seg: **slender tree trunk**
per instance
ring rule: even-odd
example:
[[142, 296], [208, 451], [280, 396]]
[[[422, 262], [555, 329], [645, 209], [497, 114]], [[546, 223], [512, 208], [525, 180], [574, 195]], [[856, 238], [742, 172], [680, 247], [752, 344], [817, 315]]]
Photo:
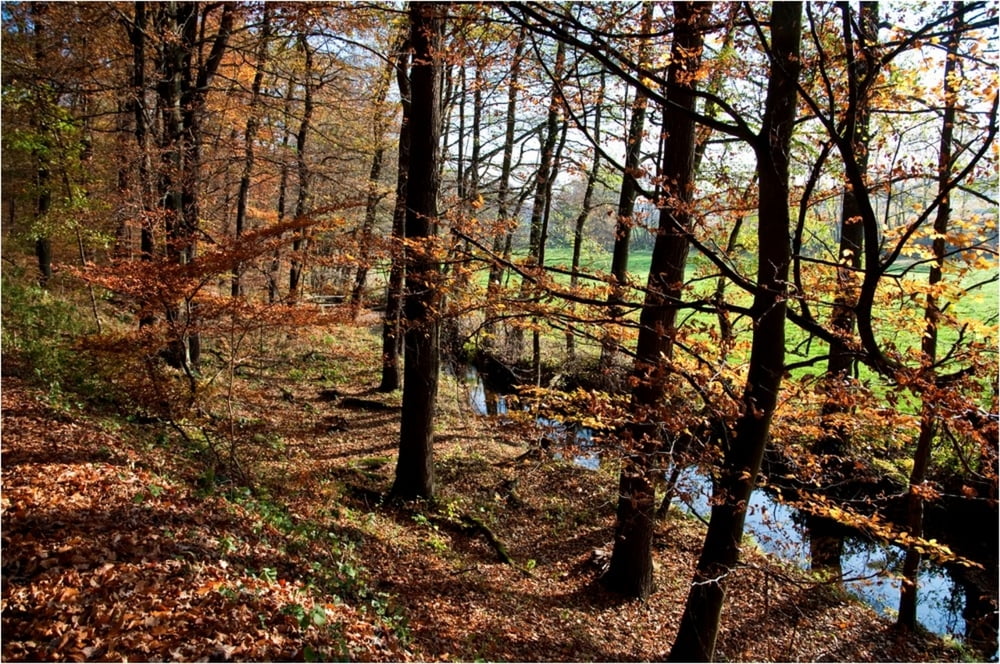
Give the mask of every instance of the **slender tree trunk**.
[[674, 2], [675, 30], [668, 78], [671, 100], [676, 106], [664, 107], [664, 130], [668, 133], [661, 173], [665, 189], [665, 201], [659, 217], [659, 227], [654, 246], [645, 301], [640, 316], [640, 328], [633, 374], [635, 379], [632, 398], [636, 421], [623, 432], [623, 445], [627, 451], [620, 473], [614, 546], [609, 568], [602, 581], [611, 589], [626, 595], [645, 598], [653, 591], [652, 547], [655, 512], [655, 490], [653, 460], [659, 444], [655, 437], [654, 414], [664, 398], [664, 359], [672, 357], [677, 305], [684, 274], [688, 245], [684, 232], [688, 230], [694, 179], [693, 162], [695, 127], [690, 112], [696, 107], [692, 82], [685, 72], [696, 71], [700, 63], [704, 28], [711, 11], [711, 3]]
[[[550, 213], [551, 213], [553, 184], [558, 176], [562, 153], [566, 141], [568, 130], [568, 122], [564, 120], [561, 128], [559, 142], [555, 152], [550, 173], [547, 182], [544, 195], [544, 211], [540, 229], [539, 252], [537, 259], [537, 266], [539, 270], [544, 269], [545, 257], [545, 249], [547, 244]], [[541, 351], [540, 340], [541, 334], [536, 325], [532, 333], [532, 369], [536, 386], [540, 386], [542, 382]]]
[[[543, 223], [548, 194], [551, 190], [549, 185], [552, 174], [555, 151], [559, 135], [559, 118], [562, 105], [561, 92], [561, 80], [565, 64], [565, 44], [560, 40], [557, 45], [556, 58], [552, 76], [553, 80], [549, 105], [541, 148], [540, 161], [535, 178], [534, 196], [529, 231], [529, 253], [528, 258], [529, 268], [541, 270], [543, 266], [544, 252]], [[516, 358], [523, 353], [523, 331], [516, 327], [512, 332], [511, 347]], [[533, 288], [526, 279], [522, 284], [522, 295], [526, 300]]]
[[[148, 24], [147, 3], [138, 1], [134, 5], [134, 20], [126, 26], [132, 50], [131, 77], [132, 89], [127, 105], [133, 116], [133, 134], [138, 155], [136, 161], [136, 186], [139, 198], [140, 240], [140, 261], [151, 262], [154, 258], [153, 195], [152, 170], [148, 132], [146, 76], [146, 32]], [[151, 302], [142, 302], [139, 327], [149, 326], [155, 322], [155, 314]], [[131, 237], [129, 240], [131, 254]]]
[[796, 109], [802, 6], [801, 2], [773, 3], [771, 10], [771, 69], [761, 130], [755, 145], [759, 174], [758, 235], [758, 283], [751, 311], [754, 324], [750, 361], [740, 416], [736, 422], [735, 439], [724, 445], [724, 457], [714, 489], [710, 522], [677, 635], [669, 656], [670, 661], [712, 661], [723, 606], [725, 578], [733, 571], [738, 558], [747, 506], [762, 460], [784, 370], [784, 337], [790, 257], [790, 226], [788, 173], [790, 144]]
[[[35, 246], [35, 254], [39, 270], [38, 284], [45, 288], [52, 276], [52, 247], [48, 232], [41, 230], [44, 218], [48, 213], [51, 206], [50, 166], [47, 150], [39, 149], [36, 153], [36, 177], [35, 181], [36, 199], [35, 217], [39, 227], [36, 231]], [[35, 65], [38, 71], [44, 71], [44, 64], [47, 48], [43, 42], [47, 29], [45, 22], [45, 15], [48, 9], [45, 3], [35, 2], [29, 7], [33, 25], [34, 51]], [[49, 140], [49, 131], [42, 114], [34, 114], [31, 121], [35, 131], [43, 143]], [[41, 81], [37, 83], [38, 108], [43, 109], [52, 103], [49, 92]]]
[[[494, 255], [501, 255], [506, 260], [509, 256], [515, 220], [508, 210], [508, 202], [515, 135], [519, 77], [523, 52], [526, 41], [525, 36], [526, 29], [522, 27], [518, 33], [509, 76], [503, 152], [497, 199], [497, 230], [494, 234], [492, 250]], [[487, 304], [487, 319], [486, 323], [487, 347], [492, 346], [496, 328], [493, 322], [495, 314], [496, 295], [501, 286], [505, 271], [501, 261], [495, 261], [491, 264], [486, 294]]]
[[[304, 34], [298, 36], [298, 45], [304, 56], [304, 76], [303, 80], [304, 92], [303, 113], [296, 136], [296, 147], [298, 183], [295, 211], [295, 219], [298, 224], [303, 223], [308, 207], [310, 198], [311, 176], [307, 155], [307, 141], [314, 109], [312, 76], [314, 51]], [[300, 284], [304, 267], [304, 256], [308, 249], [309, 241], [309, 232], [307, 227], [303, 226], [296, 230], [292, 245], [293, 254], [289, 274], [289, 299], [294, 302], [300, 297]]]
[[[839, 259], [841, 267], [837, 271], [837, 290], [831, 323], [838, 336], [830, 345], [827, 369], [827, 380], [832, 392], [822, 406], [824, 434], [820, 439], [816, 451], [820, 453], [839, 456], [847, 453], [850, 443], [848, 431], [837, 421], [849, 408], [843, 393], [852, 373], [854, 358], [850, 342], [853, 336], [855, 325], [854, 306], [857, 300], [857, 288], [855, 276], [862, 265], [864, 235], [858, 196], [850, 186], [845, 186], [840, 223]], [[859, 19], [862, 41], [859, 47], [863, 57], [855, 57], [850, 5], [846, 3], [841, 4], [846, 51], [851, 54], [853, 69], [850, 76], [852, 88], [854, 117], [848, 118], [848, 130], [852, 136], [859, 169], [863, 172], [867, 169], [870, 113], [868, 95], [860, 99], [856, 82], [866, 78], [876, 59], [872, 51], [877, 42], [878, 20], [878, 2], [863, 2]]]
[[[920, 493], [931, 459], [932, 444], [936, 434], [938, 416], [934, 394], [935, 372], [934, 367], [937, 357], [938, 324], [941, 311], [933, 287], [941, 281], [945, 257], [945, 239], [950, 219], [950, 197], [944, 196], [936, 214], [934, 225], [933, 256], [929, 277], [930, 288], [926, 297], [925, 312], [925, 329], [921, 345], [926, 385], [923, 399], [920, 430], [910, 476], [906, 518], [908, 532], [915, 536], [923, 536], [923, 499]], [[959, 44], [966, 6], [963, 1], [952, 5], [958, 12], [953, 20], [952, 29], [947, 38], [947, 53], [944, 71], [944, 107], [938, 166], [939, 193], [946, 193], [952, 172], [954, 127], [958, 92], [957, 67]], [[920, 550], [912, 546], [907, 549], [903, 566], [903, 578], [897, 623], [900, 628], [912, 630], [916, 628], [917, 592], [917, 579], [921, 558]]]
[[[577, 287], [579, 282], [579, 271], [584, 235], [584, 227], [590, 215], [595, 185], [600, 171], [601, 155], [599, 147], [601, 143], [601, 125], [606, 85], [606, 71], [602, 70], [600, 76], [600, 82], [596, 100], [594, 106], [595, 117], [592, 135], [595, 146], [592, 164], [588, 174], [580, 213], [575, 220], [571, 264], [570, 290], [574, 291]], [[567, 354], [572, 358], [575, 354], [575, 336], [571, 330], [566, 331], [566, 346]]]
[[368, 274], [372, 239], [375, 225], [378, 204], [384, 196], [380, 191], [379, 182], [381, 176], [385, 154], [386, 116], [386, 100], [389, 88], [396, 70], [398, 58], [396, 54], [404, 40], [404, 35], [400, 34], [395, 37], [391, 46], [391, 55], [377, 82], [373, 97], [372, 137], [374, 148], [369, 175], [369, 189], [366, 201], [365, 214], [359, 237], [359, 260], [349, 301], [352, 308], [352, 313], [355, 317], [359, 310]]
[[[610, 306], [609, 317], [613, 325], [623, 314], [621, 307], [628, 282], [628, 266], [631, 232], [634, 222], [634, 210], [639, 191], [638, 181], [648, 99], [642, 89], [636, 88], [626, 145], [624, 169], [618, 205], [611, 271], [612, 281], [608, 302]], [[613, 334], [607, 334], [602, 345], [601, 367], [610, 367], [616, 353], [616, 341]], [[651, 34], [654, 3], [645, 3], [641, 20], [641, 33]], [[650, 42], [645, 38], [640, 45], [639, 60], [644, 63], [649, 60]]]
[[[294, 83], [290, 81], [284, 102], [284, 107], [282, 116], [284, 129], [281, 142], [278, 194], [276, 207], [277, 221], [279, 225], [284, 221], [287, 213], [287, 197], [289, 174], [289, 165], [286, 157], [290, 143], [291, 131], [290, 127], [291, 105], [294, 95]], [[273, 251], [268, 280], [268, 301], [272, 304], [278, 301], [280, 297], [280, 282], [281, 262], [280, 235], [279, 240]]]
[[[260, 121], [259, 112], [260, 94], [267, 60], [270, 37], [272, 7], [265, 3], [262, 9], [262, 21], [256, 60], [254, 77], [251, 84], [249, 112], [244, 131], [244, 160], [237, 197], [235, 224], [235, 237], [238, 242], [245, 229], [251, 182], [255, 159], [255, 142]], [[243, 263], [237, 263], [234, 267], [231, 286], [231, 295], [236, 298], [243, 295], [242, 281]]]
[[434, 256], [433, 234], [437, 215], [439, 140], [440, 123], [439, 91], [441, 64], [439, 47], [442, 33], [444, 5], [429, 2], [411, 4], [409, 9], [413, 55], [411, 71], [411, 119], [409, 174], [407, 180], [406, 238], [405, 353], [404, 376], [399, 452], [392, 494], [402, 499], [431, 498], [434, 493], [433, 453], [434, 415], [438, 383], [439, 360], [437, 308], [439, 266]]
[[399, 138], [397, 176], [391, 243], [391, 261], [387, 292], [387, 300], [382, 335], [382, 375], [378, 391], [391, 392], [401, 387], [401, 376], [402, 336], [401, 332], [403, 293], [405, 270], [403, 250], [407, 207], [407, 180], [409, 171], [411, 131], [411, 92], [408, 71], [408, 56], [405, 52], [406, 44], [402, 44], [395, 60], [396, 77], [401, 99], [402, 117]]

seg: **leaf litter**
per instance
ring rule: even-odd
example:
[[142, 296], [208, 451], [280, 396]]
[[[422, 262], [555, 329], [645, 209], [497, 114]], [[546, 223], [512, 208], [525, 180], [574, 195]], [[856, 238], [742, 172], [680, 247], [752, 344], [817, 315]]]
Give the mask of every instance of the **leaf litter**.
[[[16, 376], [3, 377], [2, 562], [2, 655], [6, 661], [300, 660], [423, 661], [663, 661], [670, 651], [703, 535], [702, 525], [678, 516], [657, 526], [656, 593], [646, 602], [623, 599], [603, 590], [598, 579], [611, 544], [616, 482], [613, 468], [594, 472], [551, 457], [523, 454], [532, 432], [470, 416], [465, 395], [453, 381], [443, 385], [436, 442], [438, 493], [436, 504], [396, 505], [381, 499], [391, 484], [399, 414], [393, 409], [347, 409], [324, 403], [321, 387], [297, 388], [292, 400], [279, 388], [246, 393], [285, 445], [260, 461], [269, 492], [267, 502], [230, 492], [199, 490], [188, 462], [167, 448], [138, 445], [132, 436], [84, 416], [65, 417]], [[927, 634], [898, 636], [887, 620], [828, 585], [815, 585], [803, 574], [749, 549], [729, 581], [716, 658], [733, 661], [960, 661], [957, 651]], [[486, 540], [445, 525], [458, 514], [474, 514], [505, 544], [517, 566], [502, 564]], [[359, 368], [336, 385], [343, 394], [361, 394], [375, 381], [371, 371]], [[354, 367], [377, 367], [377, 356], [349, 357]], [[340, 428], [316, 428], [323, 417], [337, 418]], [[376, 346], [361, 329], [358, 344]]]

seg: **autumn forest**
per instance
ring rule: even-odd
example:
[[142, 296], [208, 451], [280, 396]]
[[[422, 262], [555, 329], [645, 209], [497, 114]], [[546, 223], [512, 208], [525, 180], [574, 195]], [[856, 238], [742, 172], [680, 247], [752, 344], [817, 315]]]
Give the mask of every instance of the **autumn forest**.
[[997, 661], [998, 647], [998, 407], [998, 5], [993, 2], [864, 2], [5, 2], [2, 11], [2, 658], [7, 661], [651, 661]]

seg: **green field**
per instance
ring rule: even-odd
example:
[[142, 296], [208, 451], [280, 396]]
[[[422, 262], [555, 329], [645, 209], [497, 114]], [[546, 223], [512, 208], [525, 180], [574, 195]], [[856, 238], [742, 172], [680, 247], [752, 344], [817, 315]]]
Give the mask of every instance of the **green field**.
[[[927, 283], [929, 267], [919, 266], [908, 271], [904, 279], [887, 279], [879, 291], [884, 297], [875, 317], [876, 334], [883, 344], [899, 353], [907, 361], [912, 360], [918, 352], [923, 326], [924, 297], [918, 294]], [[1000, 313], [996, 279], [998, 270], [971, 270], [961, 281], [961, 288], [978, 287], [947, 305], [945, 311], [960, 320], [958, 326], [942, 326], [939, 330], [939, 347], [945, 354], [959, 335], [959, 326], [967, 324], [963, 341], [984, 343], [995, 348], [997, 341], [997, 324]], [[789, 323], [787, 337], [788, 363], [802, 362], [826, 353], [827, 343], [816, 340], [806, 344], [807, 334]], [[607, 276], [611, 265], [611, 252], [590, 250], [581, 257], [581, 270]], [[645, 285], [651, 261], [651, 250], [631, 252], [629, 266], [633, 281], [638, 287]], [[546, 266], [569, 268], [573, 253], [569, 247], [557, 247], [546, 252]], [[726, 293], [727, 301], [741, 306], [750, 306], [751, 296], [730, 283]], [[716, 271], [695, 256], [691, 258], [688, 268], [688, 281], [697, 273], [712, 274]], [[715, 315], [706, 313], [685, 314], [688, 324], [698, 323], [715, 326]], [[694, 293], [706, 294], [716, 287], [716, 278], [697, 280], [692, 287]], [[822, 320], [829, 315], [829, 309], [812, 302], [813, 313]], [[737, 332], [745, 334], [750, 332], [749, 320], [737, 321]], [[554, 273], [557, 283], [568, 284], [569, 276]], [[862, 367], [860, 378], [880, 382]], [[823, 364], [796, 373], [821, 371]], [[732, 357], [732, 361], [738, 364], [746, 358]]]

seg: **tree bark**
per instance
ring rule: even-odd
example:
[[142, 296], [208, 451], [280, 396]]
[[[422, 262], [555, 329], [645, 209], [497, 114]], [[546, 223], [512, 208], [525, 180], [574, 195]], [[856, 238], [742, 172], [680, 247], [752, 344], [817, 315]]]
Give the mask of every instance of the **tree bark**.
[[435, 408], [439, 369], [437, 302], [439, 298], [438, 265], [434, 255], [434, 230], [437, 218], [438, 171], [440, 118], [439, 91], [441, 65], [439, 47], [443, 24], [441, 3], [411, 3], [409, 10], [411, 30], [410, 39], [414, 54], [411, 75], [410, 161], [407, 181], [406, 238], [406, 289], [404, 305], [405, 329], [405, 362], [399, 452], [392, 494], [401, 499], [432, 498], [434, 492], [433, 447]]
[[[836, 424], [837, 416], [846, 412], [848, 406], [843, 394], [845, 387], [850, 380], [855, 358], [850, 342], [854, 332], [856, 318], [854, 309], [857, 299], [855, 274], [862, 266], [864, 235], [858, 196], [850, 185], [844, 187], [840, 225], [839, 256], [840, 266], [837, 271], [837, 288], [831, 324], [838, 336], [830, 345], [826, 379], [832, 391], [822, 407], [824, 433], [817, 447], [819, 453], [839, 456], [846, 453], [850, 445], [849, 436], [843, 426]], [[849, 5], [842, 3], [845, 48], [851, 63], [850, 80], [854, 99], [849, 110], [852, 116], [848, 118], [848, 132], [853, 138], [858, 166], [863, 172], [867, 170], [870, 108], [867, 90], [857, 90], [857, 82], [866, 78], [875, 61], [873, 50], [877, 42], [878, 2], [863, 2], [859, 19], [862, 41], [859, 50], [865, 55], [860, 58], [855, 57]]]
[[653, 591], [652, 545], [655, 516], [655, 490], [652, 461], [658, 447], [651, 415], [662, 401], [664, 389], [662, 372], [664, 359], [672, 356], [677, 303], [684, 274], [688, 244], [684, 234], [690, 223], [690, 206], [693, 190], [695, 124], [687, 110], [693, 110], [695, 103], [693, 79], [687, 72], [698, 70], [703, 44], [703, 33], [711, 8], [711, 3], [674, 2], [675, 28], [668, 79], [673, 106], [664, 108], [664, 130], [668, 133], [661, 174], [665, 189], [665, 201], [659, 217], [659, 227], [654, 246], [646, 296], [640, 316], [639, 338], [633, 372], [635, 380], [632, 395], [633, 409], [636, 419], [624, 434], [623, 445], [628, 452], [620, 472], [615, 539], [609, 568], [602, 580], [611, 589], [626, 595], [645, 598]]
[[790, 252], [790, 226], [788, 177], [789, 149], [796, 108], [802, 6], [801, 2], [773, 3], [771, 11], [771, 69], [761, 130], [754, 145], [759, 171], [758, 235], [758, 269], [757, 286], [751, 311], [754, 324], [750, 363], [734, 440], [723, 442], [724, 457], [714, 489], [710, 522], [677, 635], [668, 659], [672, 661], [709, 661], [713, 659], [723, 603], [725, 578], [736, 568], [748, 502], [760, 468], [784, 368], [784, 335]]
[[[35, 154], [36, 164], [36, 177], [35, 181], [36, 199], [35, 219], [39, 227], [36, 231], [35, 246], [35, 254], [39, 270], [38, 284], [45, 288], [52, 276], [52, 246], [48, 232], [41, 229], [51, 206], [50, 164], [46, 149], [38, 149]], [[47, 49], [42, 40], [47, 30], [44, 18], [48, 8], [44, 3], [34, 2], [30, 7], [33, 29], [35, 66], [40, 71], [44, 71], [45, 54]], [[41, 113], [32, 116], [32, 125], [41, 142], [49, 142], [48, 129]], [[52, 103], [42, 83], [38, 83], [37, 96], [38, 109], [43, 109]]]
[[[630, 250], [631, 230], [634, 223], [635, 203], [639, 193], [638, 179], [648, 102], [648, 97], [642, 89], [636, 87], [626, 145], [625, 160], [617, 212], [611, 271], [612, 281], [608, 302], [610, 306], [609, 317], [613, 325], [623, 314], [621, 306], [628, 281], [628, 263]], [[616, 354], [616, 340], [612, 334], [607, 334], [603, 341], [600, 363], [602, 367], [610, 367]], [[640, 33], [651, 34], [654, 3], [646, 3], [643, 10]], [[650, 40], [644, 39], [640, 45], [639, 62], [644, 63], [649, 60]]]
[[[269, 48], [272, 7], [265, 3], [262, 9], [262, 21], [256, 60], [254, 77], [251, 84], [249, 110], [244, 132], [244, 160], [237, 197], [235, 224], [235, 237], [238, 242], [245, 229], [251, 182], [255, 160], [255, 142], [260, 121], [259, 108], [260, 95]], [[242, 296], [242, 263], [237, 263], [234, 267], [231, 285], [231, 296], [236, 297]]]
[[[296, 147], [298, 183], [295, 211], [295, 219], [298, 224], [302, 223], [308, 208], [310, 197], [311, 175], [307, 158], [306, 149], [312, 116], [314, 109], [312, 76], [314, 51], [304, 34], [298, 36], [298, 45], [304, 56], [304, 70], [303, 79], [304, 93], [303, 112], [296, 136]], [[308, 229], [303, 226], [297, 230], [292, 243], [292, 256], [289, 274], [289, 300], [296, 301], [300, 294], [300, 284], [304, 267], [304, 255], [308, 249], [309, 239]]]
[[[205, 98], [212, 80], [220, 64], [232, 30], [235, 2], [223, 3], [217, 31], [207, 58], [195, 66], [195, 56], [200, 39], [198, 27], [200, 4], [169, 2], [161, 6], [157, 16], [156, 27], [164, 37], [157, 54], [160, 77], [157, 83], [158, 104], [162, 124], [160, 141], [161, 155], [160, 182], [161, 206], [165, 212], [168, 258], [182, 266], [190, 264], [194, 260], [199, 219], [199, 206], [201, 126]], [[189, 371], [198, 365], [200, 353], [200, 338], [194, 327], [194, 305], [186, 299], [181, 306], [167, 306], [166, 318], [174, 329], [175, 336], [165, 352], [165, 358], [171, 365]], [[200, 18], [201, 24], [207, 20], [207, 8]]]
[[[508, 200], [513, 158], [519, 78], [522, 56], [526, 41], [526, 28], [522, 27], [519, 31], [511, 64], [509, 78], [502, 163], [498, 186], [497, 203], [497, 219], [498, 231], [494, 235], [492, 254], [501, 256], [506, 260], [509, 256], [515, 219], [508, 209]], [[493, 321], [496, 295], [501, 286], [505, 271], [502, 263], [496, 260], [491, 264], [486, 294], [487, 304], [487, 319], [485, 328], [487, 333], [487, 347], [492, 346], [496, 328]], [[499, 233], [499, 228], [507, 227], [505, 231]]]
[[[579, 271], [584, 233], [584, 228], [591, 211], [593, 194], [600, 169], [601, 159], [601, 125], [606, 85], [606, 74], [602, 69], [600, 77], [600, 82], [594, 109], [595, 116], [592, 134], [595, 147], [593, 161], [588, 174], [580, 212], [575, 221], [574, 227], [571, 265], [570, 288], [574, 292], [579, 282]], [[567, 354], [572, 358], [575, 354], [575, 336], [572, 330], [566, 330], [566, 346]]]
[[390, 56], [378, 80], [373, 96], [372, 138], [374, 150], [369, 175], [369, 189], [366, 200], [365, 214], [359, 237], [359, 260], [349, 301], [352, 308], [352, 315], [357, 316], [368, 275], [372, 238], [375, 225], [378, 204], [383, 197], [379, 192], [379, 180], [381, 176], [385, 154], [386, 114], [385, 104], [391, 82], [397, 67], [398, 58], [397, 54], [405, 35], [399, 34], [394, 38], [390, 48]]
[[[924, 482], [931, 460], [932, 445], [936, 434], [938, 416], [934, 391], [938, 335], [938, 321], [941, 311], [933, 287], [941, 281], [946, 249], [945, 241], [950, 219], [950, 198], [945, 195], [938, 208], [934, 223], [933, 257], [929, 275], [930, 290], [927, 295], [924, 314], [925, 328], [921, 343], [923, 376], [926, 385], [922, 400], [921, 423], [910, 476], [906, 518], [908, 532], [914, 536], [923, 536], [923, 499], [919, 491]], [[966, 6], [963, 1], [953, 5], [958, 11], [953, 21], [947, 40], [944, 74], [944, 106], [938, 165], [938, 181], [939, 193], [947, 193], [949, 180], [952, 176], [954, 127], [958, 92], [957, 69], [959, 43]], [[921, 560], [921, 552], [912, 546], [907, 549], [903, 566], [903, 577], [897, 623], [900, 628], [911, 630], [916, 628], [917, 592], [917, 577]]]
[[[294, 95], [294, 83], [289, 81], [283, 107], [282, 124], [284, 128], [280, 145], [280, 159], [278, 193], [276, 207], [277, 222], [279, 226], [285, 219], [287, 212], [287, 197], [290, 166], [285, 156], [287, 154], [291, 136], [290, 122], [291, 112], [291, 105]], [[274, 304], [280, 297], [280, 288], [281, 254], [280, 241], [273, 250], [268, 279], [268, 302]]]
[[382, 367], [381, 382], [377, 390], [389, 393], [401, 387], [400, 369], [402, 356], [401, 334], [403, 291], [405, 272], [403, 249], [407, 204], [407, 182], [410, 158], [411, 124], [411, 92], [408, 72], [408, 57], [405, 43], [400, 49], [395, 60], [396, 77], [401, 99], [402, 115], [399, 137], [397, 175], [391, 242], [391, 262], [387, 290], [387, 301], [382, 333]]
[[[561, 81], [565, 65], [566, 44], [559, 40], [552, 75], [552, 85], [544, 134], [542, 140], [539, 165], [536, 173], [529, 233], [528, 263], [530, 269], [542, 270], [544, 262], [544, 252], [545, 240], [543, 230], [543, 225], [548, 196], [551, 191], [551, 181], [556, 147], [559, 137], [559, 114], [563, 103], [561, 97]], [[514, 327], [510, 344], [515, 357], [519, 357], [523, 351], [523, 329]], [[529, 299], [534, 286], [526, 279], [521, 283], [522, 297]]]

